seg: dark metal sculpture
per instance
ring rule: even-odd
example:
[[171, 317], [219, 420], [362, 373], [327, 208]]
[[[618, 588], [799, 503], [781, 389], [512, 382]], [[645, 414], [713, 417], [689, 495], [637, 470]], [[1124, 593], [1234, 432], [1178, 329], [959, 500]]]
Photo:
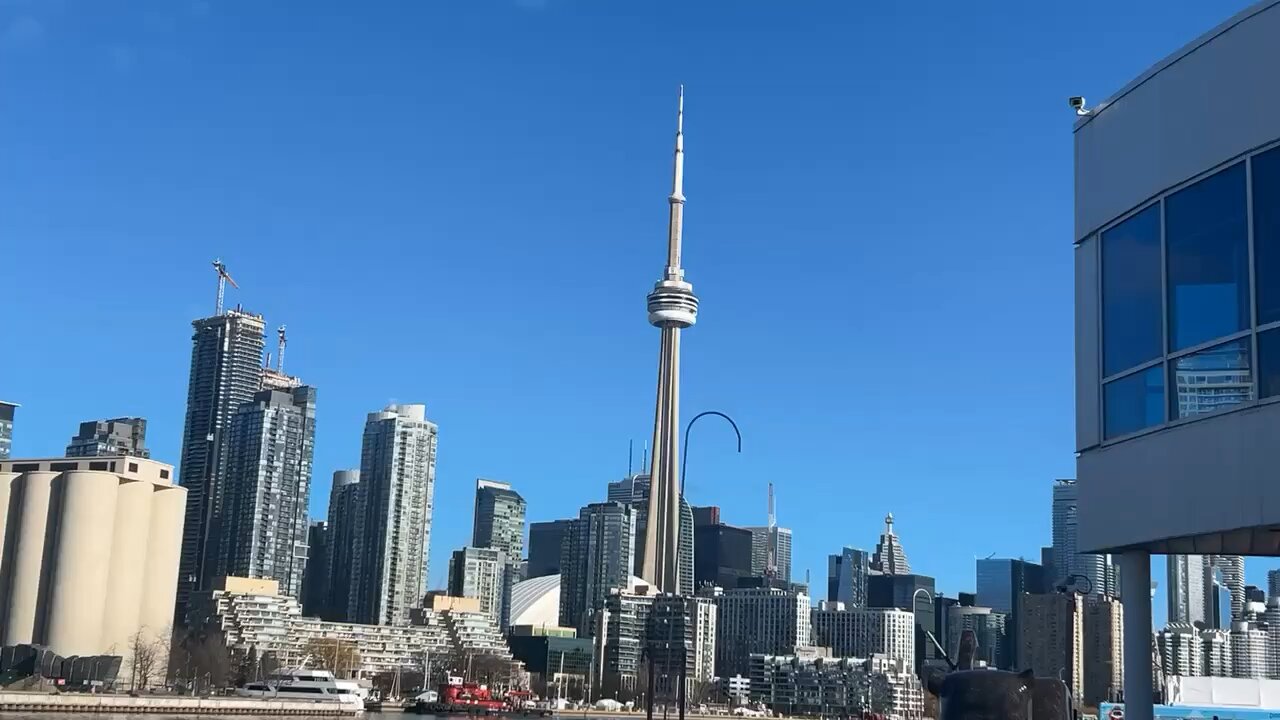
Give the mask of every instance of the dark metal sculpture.
[[[973, 668], [978, 647], [975, 634], [966, 629], [961, 636], [957, 659], [953, 662], [944, 656], [951, 668], [950, 672], [935, 671], [925, 677], [925, 686], [940, 700], [939, 720], [1071, 720], [1074, 716], [1074, 703], [1064, 682], [1055, 678], [1036, 678], [1031, 670], [1016, 672]], [[931, 641], [938, 645], [931, 633], [926, 633]]]

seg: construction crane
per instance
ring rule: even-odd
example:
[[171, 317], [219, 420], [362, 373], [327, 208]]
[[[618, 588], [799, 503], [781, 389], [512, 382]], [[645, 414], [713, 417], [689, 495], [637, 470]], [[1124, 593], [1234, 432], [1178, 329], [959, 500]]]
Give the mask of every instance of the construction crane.
[[226, 266], [220, 259], [216, 259], [212, 264], [218, 275], [218, 282], [216, 308], [216, 315], [223, 315], [225, 285], [229, 282], [233, 288], [238, 289], [238, 285], [227, 271]]
[[278, 327], [278, 341], [277, 372], [284, 374], [284, 359], [286, 344], [286, 326], [282, 325]]

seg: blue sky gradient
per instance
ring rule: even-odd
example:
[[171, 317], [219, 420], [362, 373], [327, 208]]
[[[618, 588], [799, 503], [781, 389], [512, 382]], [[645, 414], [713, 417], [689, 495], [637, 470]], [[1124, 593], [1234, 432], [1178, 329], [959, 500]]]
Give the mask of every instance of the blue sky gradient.
[[[686, 268], [703, 305], [698, 326], [685, 334], [683, 415], [716, 408], [736, 417], [745, 439], [737, 456], [727, 426], [699, 425], [689, 457], [690, 502], [720, 505], [730, 523], [763, 524], [767, 482], [776, 483], [780, 522], [795, 529], [794, 569], [822, 588], [826, 554], [846, 544], [870, 548], [891, 510], [912, 565], [950, 594], [973, 588], [976, 556], [1038, 556], [1049, 537], [1051, 480], [1073, 475], [1071, 94], [1101, 100], [1149, 66], [1242, 7], [1244, 2], [881, 3], [517, 1], [335, 2], [0, 0], [0, 283], [6, 290], [0, 397], [20, 403], [14, 451], [22, 456], [58, 454], [81, 419], [145, 415], [155, 457], [178, 458], [189, 357], [190, 320], [213, 311], [213, 258], [222, 257], [242, 287], [228, 297], [290, 329], [288, 368], [319, 388], [313, 513], [323, 514], [332, 470], [358, 465], [363, 417], [390, 401], [423, 402], [441, 428], [431, 580], [443, 584], [448, 552], [467, 541], [475, 477], [508, 479], [528, 498], [531, 521], [568, 517], [625, 473], [627, 444], [651, 433], [658, 335], [645, 321], [644, 296], [662, 271], [676, 85], [686, 83]], [[1258, 583], [1268, 564], [1252, 560], [1248, 579]]]

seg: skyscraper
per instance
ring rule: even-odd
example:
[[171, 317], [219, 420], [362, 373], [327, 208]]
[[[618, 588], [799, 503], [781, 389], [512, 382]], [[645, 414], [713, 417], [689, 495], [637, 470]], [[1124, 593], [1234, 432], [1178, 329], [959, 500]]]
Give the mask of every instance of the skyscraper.
[[541, 577], [560, 573], [560, 565], [562, 550], [566, 534], [573, 520], [568, 519], [529, 523], [528, 564], [526, 570], [527, 578]]
[[66, 457], [113, 456], [124, 455], [149, 458], [150, 454], [145, 445], [146, 420], [142, 418], [115, 418], [104, 420], [82, 422], [76, 435], [72, 437], [65, 451]]
[[1210, 579], [1206, 585], [1209, 598], [1206, 602], [1209, 618], [1206, 622], [1207, 627], [1230, 632], [1233, 617], [1232, 610], [1232, 594], [1229, 586], [1224, 577], [1223, 569], [1214, 564], [1210, 555]]
[[1237, 555], [1209, 555], [1211, 565], [1221, 573], [1221, 582], [1230, 594], [1230, 618], [1234, 620], [1242, 617], [1245, 599], [1244, 590], [1245, 585], [1244, 574], [1244, 557]]
[[934, 625], [931, 629], [934, 637], [943, 648], [947, 657], [952, 658], [956, 656], [955, 648], [950, 645], [950, 608], [959, 607], [959, 601], [955, 598], [946, 597], [941, 593], [936, 593], [934, 597]]
[[407, 624], [410, 608], [419, 604], [427, 589], [430, 534], [434, 488], [438, 426], [426, 420], [424, 404], [394, 404], [368, 415], [364, 431], [358, 499], [363, 518], [363, 528], [358, 536], [352, 574], [354, 601], [350, 610], [351, 619], [356, 622], [380, 624]]
[[508, 625], [507, 609], [509, 605], [511, 591], [515, 583], [523, 580], [524, 530], [526, 502], [508, 483], [478, 478], [475, 499], [472, 546], [478, 548], [491, 548], [499, 551], [505, 564], [500, 577], [502, 584], [499, 614], [492, 616], [504, 631]]
[[353, 600], [352, 591], [358, 587], [352, 580], [357, 544], [363, 532], [363, 513], [359, 493], [360, 470], [349, 469], [334, 471], [332, 479], [328, 508], [328, 534], [330, 550], [328, 566], [327, 600], [321, 614], [324, 619], [332, 621], [346, 621], [350, 619], [350, 611]]
[[1244, 589], [1246, 612], [1249, 604], [1250, 603], [1261, 603], [1265, 605], [1267, 599], [1266, 594], [1261, 588], [1253, 585], [1245, 585]]
[[717, 610], [715, 598], [708, 596], [683, 596], [663, 593], [654, 597], [647, 621], [645, 649], [651, 660], [651, 667], [655, 677], [654, 697], [675, 700], [682, 676], [686, 681], [686, 692], [697, 684], [710, 682], [714, 675]]
[[884, 575], [905, 575], [911, 572], [909, 564], [904, 551], [893, 529], [894, 517], [890, 512], [885, 519], [885, 528], [879, 539], [870, 563], [870, 569]]
[[[661, 344], [650, 474], [653, 480], [650, 494], [643, 554], [644, 562], [642, 577], [664, 591], [679, 591], [682, 561], [680, 546], [682, 516], [680, 479], [677, 474], [679, 420], [680, 362], [680, 331], [695, 324], [699, 302], [685, 278], [681, 262], [683, 213], [683, 87], [680, 94], [674, 156], [673, 189], [669, 199], [669, 227], [666, 269], [662, 278], [647, 297], [648, 321], [661, 330]], [[688, 562], [690, 580], [692, 576], [692, 553]]]
[[180, 483], [187, 490], [177, 602], [177, 618], [184, 618], [190, 592], [207, 586], [212, 572], [205, 564], [218, 540], [210, 547], [210, 521], [218, 514], [226, 462], [226, 435], [233, 415], [240, 406], [251, 401], [261, 386], [265, 323], [262, 316], [235, 309], [193, 321], [193, 342], [180, 468]]
[[1206, 629], [1200, 633], [1202, 644], [1202, 657], [1204, 664], [1204, 675], [1220, 677], [1232, 677], [1233, 665], [1233, 653], [1231, 632], [1227, 629]]
[[1169, 624], [1181, 624], [1192, 625], [1206, 622], [1208, 615], [1206, 589], [1211, 590], [1211, 575], [1207, 572], [1208, 568], [1207, 557], [1199, 555], [1169, 555], [1166, 560], [1167, 572], [1166, 589], [1168, 605], [1167, 618]]
[[1062, 678], [1071, 689], [1073, 697], [1082, 697], [1084, 681], [1083, 596], [1075, 593], [1053, 593], [1026, 597], [1022, 606], [1019, 621], [1021, 636], [1017, 662], [1019, 668], [1032, 670], [1036, 677]]
[[896, 608], [848, 608], [838, 601], [826, 601], [811, 611], [813, 642], [817, 646], [830, 648], [834, 657], [869, 657], [873, 654], [881, 654], [905, 661], [907, 668], [915, 668], [915, 621], [911, 612]]
[[1104, 596], [1094, 595], [1084, 605], [1083, 628], [1083, 699], [1086, 705], [1095, 706], [1100, 702], [1120, 700], [1123, 689], [1123, 607], [1119, 600]]
[[330, 583], [332, 576], [330, 565], [331, 544], [328, 523], [323, 520], [311, 521], [308, 530], [308, 555], [302, 583], [302, 611], [305, 615], [324, 618], [329, 615]]
[[[216, 552], [216, 559], [207, 560], [216, 577], [229, 576], [277, 579], [281, 593], [301, 600], [302, 581], [307, 559], [308, 508], [314, 448], [316, 389], [300, 385], [291, 391], [264, 390], [256, 394], [252, 402], [241, 405], [233, 416], [228, 431], [222, 498], [210, 521], [210, 552]], [[213, 536], [219, 541], [216, 550], [212, 544]]]
[[1280, 678], [1280, 597], [1267, 598], [1263, 618], [1268, 638], [1266, 646], [1268, 670], [1268, 677], [1273, 679]]
[[721, 522], [721, 515], [719, 506], [695, 506], [691, 508], [694, 519], [695, 529], [702, 526], [720, 524]]
[[592, 630], [594, 615], [602, 606], [611, 589], [628, 587], [634, 564], [635, 529], [633, 507], [619, 502], [592, 503], [581, 509], [579, 517], [571, 522], [563, 544], [561, 560], [560, 625], [567, 627], [576, 627], [583, 635]]
[[[649, 512], [649, 497], [651, 488], [650, 475], [637, 474], [608, 484], [607, 501], [629, 503], [633, 510], [637, 543], [635, 551], [635, 575], [642, 576], [646, 550], [641, 542], [647, 533]], [[692, 594], [694, 590], [695, 523], [691, 506], [681, 496], [678, 558], [679, 562], [679, 584], [673, 592], [681, 594]]]
[[596, 694], [614, 698], [624, 693], [635, 693], [645, 662], [645, 646], [649, 631], [649, 618], [656, 595], [646, 585], [635, 592], [614, 588], [610, 590], [604, 600], [592, 630], [595, 646], [593, 654], [600, 670], [595, 675]]
[[811, 613], [809, 597], [804, 593], [771, 587], [767, 588], [743, 588], [727, 590], [717, 598], [718, 611], [716, 649], [716, 674], [721, 677], [748, 674], [748, 658], [755, 653], [786, 655], [795, 653], [796, 648], [811, 645]]
[[489, 547], [466, 547], [452, 552], [448, 572], [448, 591], [451, 596], [480, 599], [480, 612], [487, 614], [500, 628], [507, 628], [507, 606], [509, 583], [505, 580], [510, 569], [508, 560], [500, 549]]
[[1011, 662], [1016, 656], [1016, 650], [1021, 643], [1019, 618], [1022, 601], [1027, 594], [1041, 594], [1045, 586], [1044, 570], [1041, 565], [1018, 559], [980, 559], [976, 561], [977, 595], [977, 605], [989, 607], [1007, 616], [1006, 627], [1006, 648], [1002, 649], [1001, 656]]
[[1006, 655], [1009, 645], [1007, 641], [1007, 625], [1009, 619], [1007, 614], [993, 611], [990, 607], [970, 605], [951, 604], [946, 607], [946, 622], [947, 632], [945, 636], [937, 638], [940, 643], [944, 643], [950, 655], [955, 655], [959, 649], [961, 634], [966, 630], [973, 631], [977, 645], [976, 659], [985, 663], [987, 667], [994, 668], [1008, 667], [1014, 664], [1014, 660]]
[[473, 524], [472, 546], [479, 548], [494, 548], [502, 551], [509, 563], [517, 562], [524, 557], [524, 529], [526, 502], [518, 492], [514, 491], [509, 483], [477, 478]]
[[1158, 645], [1161, 655], [1163, 668], [1166, 674], [1186, 677], [1201, 676], [1205, 674], [1203, 654], [1203, 645], [1199, 630], [1185, 623], [1172, 623], [1158, 633]]
[[718, 523], [696, 526], [694, 537], [694, 585], [700, 589], [708, 583], [726, 589], [738, 587], [739, 581], [752, 575], [752, 561], [753, 535], [749, 530]]
[[[1109, 557], [1104, 555], [1078, 553], [1077, 533], [1078, 491], [1075, 479], [1061, 479], [1054, 482], [1052, 500], [1052, 516], [1053, 560], [1057, 577], [1052, 582], [1061, 583], [1069, 580], [1072, 588], [1097, 594], [1114, 593], [1115, 577], [1114, 572], [1108, 574]], [[1088, 582], [1080, 582], [1082, 576]]]
[[1052, 546], [1041, 547], [1040, 557], [1044, 575], [1045, 585], [1042, 592], [1053, 592], [1058, 577], [1054, 559]]
[[936, 649], [923, 636], [924, 631], [935, 627], [933, 596], [936, 592], [934, 578], [917, 574], [901, 574], [897, 575], [873, 574], [868, 577], [867, 606], [883, 608], [894, 607], [914, 612], [916, 622], [916, 654], [917, 666], [936, 656]]
[[790, 583], [792, 576], [792, 530], [776, 526], [771, 527], [767, 526], [754, 526], [746, 528], [752, 535], [752, 576], [763, 577], [771, 574], [770, 562], [771, 556], [773, 563], [772, 573], [775, 579]]
[[4, 460], [9, 459], [11, 453], [15, 410], [19, 405], [8, 402], [0, 401], [0, 460]]
[[859, 608], [867, 606], [867, 586], [870, 569], [870, 556], [866, 551], [846, 546], [840, 554], [830, 555], [828, 561], [828, 583], [827, 600], [844, 603], [847, 608]]
[[1232, 678], [1267, 678], [1268, 663], [1266, 647], [1269, 638], [1266, 631], [1252, 626], [1247, 621], [1237, 620], [1232, 622], [1230, 633], [1230, 643], [1232, 663]]

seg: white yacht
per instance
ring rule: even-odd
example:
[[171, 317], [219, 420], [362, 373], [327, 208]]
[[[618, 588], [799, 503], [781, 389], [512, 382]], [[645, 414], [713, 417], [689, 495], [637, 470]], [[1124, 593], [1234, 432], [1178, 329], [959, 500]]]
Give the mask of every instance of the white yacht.
[[364, 692], [355, 681], [339, 680], [329, 671], [312, 669], [284, 669], [274, 673], [265, 681], [247, 683], [236, 691], [237, 696], [278, 699], [299, 699], [326, 702], [336, 702], [355, 712], [364, 712]]

